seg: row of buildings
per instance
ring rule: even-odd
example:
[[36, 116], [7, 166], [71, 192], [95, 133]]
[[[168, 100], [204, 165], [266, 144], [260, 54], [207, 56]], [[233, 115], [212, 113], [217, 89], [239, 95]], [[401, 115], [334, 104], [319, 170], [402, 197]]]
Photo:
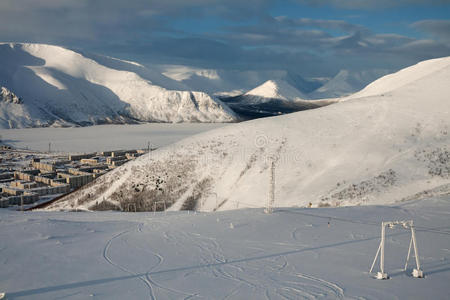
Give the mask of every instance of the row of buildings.
[[22, 205], [31, 204], [41, 200], [50, 200], [79, 188], [91, 182], [96, 178], [121, 165], [147, 152], [146, 150], [130, 150], [108, 151], [96, 153], [70, 155], [50, 158], [42, 158], [35, 154], [29, 154], [22, 156], [15, 155], [14, 160], [8, 159], [7, 151], [15, 151], [12, 149], [2, 149], [0, 152], [1, 157], [0, 168], [0, 207], [4, 208], [14, 205]]

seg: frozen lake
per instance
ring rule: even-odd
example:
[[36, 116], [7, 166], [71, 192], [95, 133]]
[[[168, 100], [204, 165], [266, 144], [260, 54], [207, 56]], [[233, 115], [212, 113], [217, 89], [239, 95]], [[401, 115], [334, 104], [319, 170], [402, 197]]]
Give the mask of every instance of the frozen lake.
[[159, 147], [168, 145], [178, 141], [186, 137], [210, 130], [229, 125], [225, 123], [182, 123], [178, 124], [158, 123], [149, 123], [151, 124], [127, 125], [102, 125], [86, 127], [70, 128], [38, 128], [16, 129], [4, 129], [0, 130], [0, 134], [4, 142], [18, 148], [27, 148], [31, 150], [47, 151], [51, 142], [51, 150], [59, 152], [88, 152], [121, 149], [147, 148], [149, 141], [152, 147]]

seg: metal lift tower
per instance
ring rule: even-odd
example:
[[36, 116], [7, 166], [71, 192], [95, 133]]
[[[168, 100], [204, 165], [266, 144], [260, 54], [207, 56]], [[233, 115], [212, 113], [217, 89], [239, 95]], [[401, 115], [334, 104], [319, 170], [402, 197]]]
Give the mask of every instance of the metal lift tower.
[[369, 273], [372, 273], [372, 271], [380, 253], [380, 270], [375, 277], [378, 279], [390, 279], [384, 268], [385, 248], [385, 231], [386, 227], [393, 228], [397, 225], [399, 225], [407, 229], [409, 228], [411, 231], [411, 238], [409, 248], [405, 265], [404, 270], [406, 271], [407, 267], [410, 257], [412, 247], [414, 248], [414, 252], [416, 263], [416, 267], [412, 273], [413, 277], [418, 278], [423, 278], [424, 276], [420, 266], [419, 256], [418, 252], [415, 231], [412, 219], [407, 221], [400, 221], [382, 222], [381, 227], [381, 241], [379, 246], [375, 257], [371, 267]]

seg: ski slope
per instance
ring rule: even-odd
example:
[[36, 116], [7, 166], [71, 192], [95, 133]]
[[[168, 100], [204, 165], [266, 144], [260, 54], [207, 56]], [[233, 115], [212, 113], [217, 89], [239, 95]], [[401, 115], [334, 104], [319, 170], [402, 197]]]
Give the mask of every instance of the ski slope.
[[[15, 103], [1, 106], [0, 119], [0, 128], [14, 128], [48, 126], [88, 125], [106, 123], [127, 123], [139, 121], [154, 122], [229, 122], [235, 120], [234, 113], [220, 101], [202, 92], [170, 90], [182, 85], [172, 80], [136, 64], [111, 58], [94, 56], [87, 57], [77, 52], [56, 46], [37, 44], [1, 43], [0, 48], [0, 84], [22, 98], [22, 103]], [[167, 89], [159, 85], [166, 85]]]
[[[419, 198], [426, 194], [444, 194], [449, 192], [450, 176], [450, 116], [448, 95], [450, 91], [450, 58], [442, 58], [413, 66], [387, 78], [382, 78], [356, 95], [333, 105], [283, 116], [256, 120], [235, 124], [196, 136], [161, 149], [125, 165], [96, 180], [94, 184], [66, 197], [50, 206], [48, 210], [92, 209], [95, 203], [105, 201], [111, 208], [122, 209], [130, 203], [134, 203], [143, 210], [150, 210], [154, 201], [164, 201], [174, 204], [172, 209], [199, 209], [204, 211], [225, 210], [247, 207], [265, 207], [270, 189], [270, 164], [275, 162], [275, 206], [284, 207], [301, 206], [340, 206], [394, 203], [403, 199]], [[108, 187], [131, 169], [133, 175], [112, 191]], [[403, 82], [393, 90], [394, 82]], [[426, 67], [432, 68], [431, 72], [423, 72]], [[105, 189], [109, 196], [104, 198]], [[375, 95], [370, 91], [376, 88]]]
[[[450, 197], [444, 197], [406, 202], [393, 206], [372, 206], [312, 209], [298, 208], [278, 208], [270, 215], [264, 214], [262, 209], [248, 209], [211, 213], [176, 212], [146, 213], [99, 212], [90, 213], [50, 212], [18, 212], [0, 209], [0, 265], [0, 292], [6, 292], [7, 299], [323, 299], [448, 299], [450, 276]], [[380, 221], [409, 220], [415, 221], [420, 261], [426, 278], [416, 279], [410, 275], [415, 265], [412, 258], [407, 270], [403, 271], [411, 233], [401, 228], [387, 229], [386, 236], [385, 269], [392, 279], [382, 281], [375, 279], [368, 272], [380, 241]]]

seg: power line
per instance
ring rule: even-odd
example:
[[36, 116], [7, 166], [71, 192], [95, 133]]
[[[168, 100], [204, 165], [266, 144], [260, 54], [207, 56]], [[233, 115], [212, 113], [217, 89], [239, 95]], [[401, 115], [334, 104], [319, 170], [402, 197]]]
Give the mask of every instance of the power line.
[[[329, 216], [303, 212], [290, 210], [281, 208], [279, 209], [274, 209], [273, 212], [282, 212], [294, 214], [299, 214], [312, 217], [325, 219], [329, 220], [333, 220], [350, 223], [357, 224], [362, 224], [372, 226], [379, 226], [381, 222], [362, 221], [362, 220], [342, 218], [338, 217]], [[450, 237], [450, 231], [442, 230], [438, 230], [440, 229], [414, 225], [415, 229], [418, 231], [429, 232], [438, 234], [449, 235]], [[235, 203], [244, 205], [250, 208], [257, 208], [261, 209], [263, 207], [257, 205], [240, 201], [230, 201], [230, 200], [226, 202]]]
[[[326, 219], [330, 219], [338, 221], [351, 223], [358, 224], [362, 224], [372, 226], [379, 226], [380, 222], [374, 222], [366, 221], [351, 219], [342, 218], [330, 216], [318, 215], [310, 213], [306, 213], [302, 212], [289, 210], [285, 209], [278, 209], [275, 211], [280, 212], [284, 212], [288, 213], [299, 214], [313, 217]], [[436, 228], [432, 228], [421, 226], [414, 226], [417, 231], [422, 231], [431, 232], [439, 234], [450, 235], [449, 231], [434, 229]]]

